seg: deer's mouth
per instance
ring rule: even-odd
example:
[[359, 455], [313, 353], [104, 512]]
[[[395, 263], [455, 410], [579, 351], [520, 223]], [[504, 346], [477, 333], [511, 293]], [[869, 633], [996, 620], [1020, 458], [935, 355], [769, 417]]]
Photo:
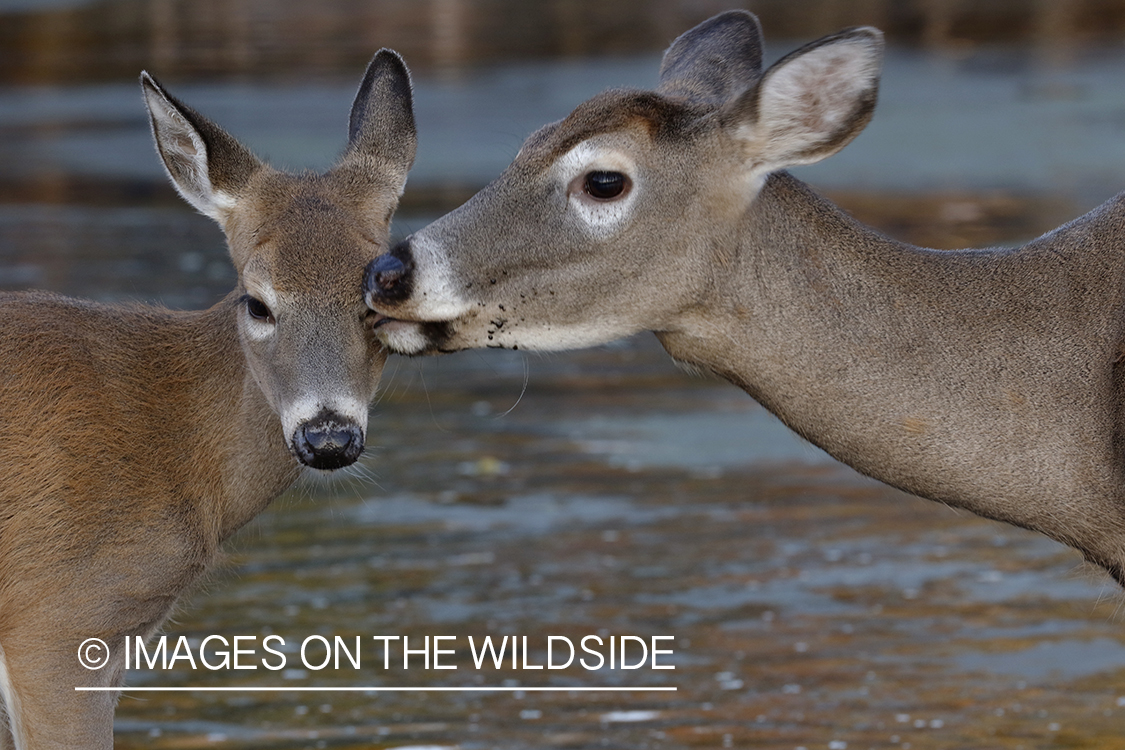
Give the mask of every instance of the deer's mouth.
[[369, 317], [371, 329], [376, 330], [390, 323], [401, 322], [396, 319], [378, 312], [374, 311]]
[[381, 342], [392, 352], [405, 355], [416, 355], [446, 353], [459, 350], [467, 347], [461, 346], [452, 346], [452, 321], [417, 321], [391, 317], [376, 312], [372, 322], [372, 329]]

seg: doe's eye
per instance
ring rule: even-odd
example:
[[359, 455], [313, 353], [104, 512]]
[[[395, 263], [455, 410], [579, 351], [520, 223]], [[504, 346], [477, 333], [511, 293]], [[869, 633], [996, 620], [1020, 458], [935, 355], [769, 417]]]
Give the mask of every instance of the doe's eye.
[[593, 171], [586, 174], [584, 182], [584, 191], [593, 198], [600, 200], [611, 200], [624, 194], [630, 185], [629, 177], [619, 172], [607, 171]]
[[269, 308], [260, 300], [248, 295], [244, 298], [248, 314], [254, 319], [260, 321], [274, 324], [275, 320], [273, 314]]

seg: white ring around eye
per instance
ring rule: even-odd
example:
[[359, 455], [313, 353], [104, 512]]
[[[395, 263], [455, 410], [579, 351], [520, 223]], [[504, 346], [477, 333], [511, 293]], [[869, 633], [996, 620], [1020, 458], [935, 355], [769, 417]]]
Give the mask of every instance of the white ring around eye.
[[256, 341], [264, 340], [272, 335], [276, 328], [276, 319], [279, 302], [277, 295], [271, 286], [256, 279], [246, 279], [247, 293], [260, 301], [271, 313], [272, 320], [260, 320], [253, 317], [243, 301], [240, 317], [243, 329], [248, 337]]
[[256, 341], [261, 341], [266, 339], [273, 335], [276, 329], [276, 324], [265, 321], [256, 319], [244, 312], [243, 319], [243, 329], [249, 338]]
[[[566, 187], [569, 207], [597, 239], [605, 239], [626, 225], [640, 187], [633, 160], [617, 149], [596, 146], [589, 141], [584, 141], [573, 148], [560, 158], [557, 164], [558, 175]], [[619, 199], [601, 200], [596, 199], [586, 193], [584, 187], [586, 174], [598, 171], [619, 172], [625, 175], [631, 183], [626, 194]]]
[[590, 197], [584, 193], [572, 194], [569, 203], [576, 213], [593, 233], [600, 238], [608, 237], [623, 226], [630, 215], [633, 201], [632, 190], [629, 195], [620, 200], [608, 201], [599, 201]]

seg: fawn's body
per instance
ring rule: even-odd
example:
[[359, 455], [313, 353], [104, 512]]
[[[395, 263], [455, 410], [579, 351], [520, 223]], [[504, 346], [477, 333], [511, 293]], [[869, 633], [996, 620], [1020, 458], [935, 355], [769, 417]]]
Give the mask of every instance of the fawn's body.
[[[206, 311], [176, 312], [154, 307], [102, 305], [44, 293], [0, 294], [0, 600], [0, 692], [9, 726], [0, 748], [110, 748], [116, 692], [76, 692], [75, 687], [118, 687], [124, 682], [124, 639], [154, 633], [180, 597], [216, 559], [220, 545], [296, 479], [303, 465], [329, 471], [355, 462], [364, 446], [368, 404], [374, 396], [385, 358], [360, 295], [364, 268], [386, 242], [388, 223], [415, 152], [408, 72], [397, 55], [384, 49], [371, 63], [352, 110], [349, 145], [339, 163], [325, 175], [290, 175], [270, 169], [213, 124], [172, 98], [147, 76], [141, 77], [158, 149], [174, 185], [190, 203], [222, 225], [239, 278], [238, 289]], [[108, 665], [89, 671], [78, 662], [79, 644], [96, 637], [110, 646]]]
[[377, 329], [392, 350], [413, 354], [490, 346], [552, 350], [593, 345], [644, 330], [653, 330], [674, 359], [719, 373], [746, 390], [801, 435], [862, 472], [910, 492], [1045, 533], [1078, 549], [1125, 585], [1125, 199], [1119, 198], [1022, 248], [939, 252], [898, 243], [855, 221], [781, 169], [822, 159], [843, 147], [866, 125], [874, 108], [883, 43], [877, 30], [851, 29], [808, 44], [762, 72], [760, 28], [750, 14], [730, 11], [680, 36], [665, 56], [657, 91], [609, 91], [581, 104], [569, 117], [532, 135], [507, 171], [465, 204], [373, 261], [366, 282], [368, 303], [382, 315]]
[[[140, 308], [125, 310], [46, 295], [3, 295], [0, 300], [0, 353], [19, 352], [24, 377], [0, 376], [0, 393], [6, 437], [0, 444], [3, 503], [0, 513], [0, 640], [8, 680], [3, 692], [22, 734], [20, 747], [105, 747], [117, 696], [107, 693], [76, 693], [75, 686], [120, 686], [124, 677], [122, 645], [126, 636], [149, 636], [165, 620], [178, 597], [215, 561], [221, 542], [247, 522], [298, 477], [299, 468], [282, 439], [280, 421], [238, 355], [237, 298], [231, 297], [209, 311], [180, 313]], [[77, 659], [79, 644], [91, 637], [105, 641], [115, 653], [113, 662], [97, 672], [82, 668]], [[45, 390], [41, 382], [64, 366], [67, 385]], [[7, 430], [14, 423], [23, 426], [18, 435]]]

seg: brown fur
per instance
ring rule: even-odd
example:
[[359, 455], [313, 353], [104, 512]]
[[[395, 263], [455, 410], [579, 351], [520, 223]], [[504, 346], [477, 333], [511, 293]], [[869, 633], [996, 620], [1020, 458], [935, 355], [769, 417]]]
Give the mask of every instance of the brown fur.
[[530, 169], [544, 169], [577, 144], [597, 134], [637, 128], [654, 141], [682, 138], [684, 130], [697, 120], [702, 111], [684, 102], [672, 100], [650, 92], [626, 90], [617, 90], [602, 93], [580, 106], [566, 118], [540, 134], [536, 134], [524, 147], [526, 166]]
[[[305, 399], [344, 392], [364, 405], [373, 396], [385, 359], [359, 295], [364, 266], [385, 246], [389, 217], [413, 155], [413, 124], [392, 144], [371, 137], [363, 122], [389, 109], [409, 115], [409, 78], [397, 55], [384, 50], [374, 59], [355, 103], [352, 143], [336, 171], [323, 175], [286, 176], [258, 162], [234, 140], [144, 77], [158, 148], [178, 189], [225, 227], [240, 287], [208, 311], [177, 312], [142, 305], [109, 306], [38, 292], [0, 295], [0, 571], [0, 665], [8, 676], [1, 689], [12, 730], [0, 737], [0, 748], [111, 748], [115, 692], [75, 692], [75, 686], [120, 687], [124, 677], [124, 639], [154, 634], [178, 599], [216, 559], [222, 542], [256, 515], [297, 478], [301, 469], [281, 424], [295, 392]], [[250, 321], [246, 295], [254, 285], [269, 287], [279, 300], [272, 329]], [[77, 662], [78, 646], [89, 637], [107, 642], [113, 655], [107, 667], [91, 672]], [[405, 82], [406, 97], [383, 98], [377, 87], [388, 76]], [[205, 162], [194, 161], [193, 135], [207, 145]], [[385, 154], [396, 147], [397, 164], [388, 165]], [[367, 150], [378, 141], [377, 160]]]

